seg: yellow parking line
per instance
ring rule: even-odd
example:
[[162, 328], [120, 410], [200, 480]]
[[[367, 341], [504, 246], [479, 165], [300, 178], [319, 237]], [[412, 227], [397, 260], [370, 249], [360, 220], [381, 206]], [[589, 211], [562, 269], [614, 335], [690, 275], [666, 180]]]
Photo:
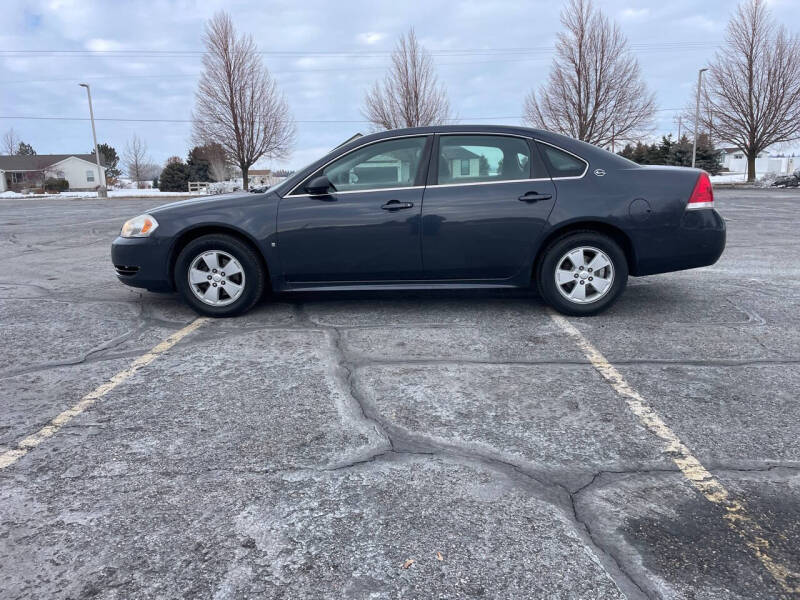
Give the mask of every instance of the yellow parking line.
[[749, 515], [743, 502], [732, 497], [724, 485], [708, 471], [653, 409], [649, 406], [641, 395], [628, 384], [622, 376], [590, 342], [563, 316], [550, 312], [551, 318], [579, 347], [593, 366], [618, 394], [624, 398], [629, 408], [644, 427], [664, 442], [662, 453], [672, 459], [691, 485], [709, 501], [725, 509], [724, 518], [728, 525], [744, 542], [784, 591], [793, 594], [800, 592], [800, 587], [795, 582], [800, 581], [800, 574], [777, 562], [769, 555], [770, 543], [763, 528]]
[[55, 434], [66, 424], [75, 417], [82, 413], [99, 399], [134, 375], [139, 370], [148, 365], [160, 355], [167, 351], [186, 336], [199, 328], [210, 319], [204, 318], [199, 318], [158, 344], [145, 354], [135, 359], [128, 368], [116, 374], [106, 382], [87, 394], [75, 405], [56, 416], [45, 426], [38, 431], [21, 440], [14, 449], [3, 452], [0, 456], [0, 469], [7, 468], [24, 456], [30, 451]]

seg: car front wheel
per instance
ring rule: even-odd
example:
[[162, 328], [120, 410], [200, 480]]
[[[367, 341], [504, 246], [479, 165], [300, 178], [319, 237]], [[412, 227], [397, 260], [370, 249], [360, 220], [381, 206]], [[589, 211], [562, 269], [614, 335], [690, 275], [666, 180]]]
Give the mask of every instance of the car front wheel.
[[212, 234], [200, 237], [192, 241], [183, 248], [179, 254], [175, 266], [175, 281], [176, 287], [188, 304], [201, 314], [214, 317], [227, 317], [241, 314], [249, 310], [260, 298], [264, 292], [265, 278], [264, 270], [256, 253], [247, 245], [232, 236], [221, 234]]
[[553, 242], [546, 250], [539, 264], [537, 279], [539, 292], [550, 305], [561, 313], [574, 316], [588, 316], [596, 314], [608, 308], [624, 290], [628, 276], [628, 267], [625, 255], [619, 245], [610, 237], [594, 231], [582, 231], [569, 234]]

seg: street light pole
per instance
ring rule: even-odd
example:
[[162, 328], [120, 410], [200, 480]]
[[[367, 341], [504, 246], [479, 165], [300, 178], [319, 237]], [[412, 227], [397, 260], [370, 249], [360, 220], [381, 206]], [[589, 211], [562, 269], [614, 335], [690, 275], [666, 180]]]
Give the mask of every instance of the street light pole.
[[89, 84], [84, 83], [80, 83], [79, 86], [86, 88], [87, 92], [92, 130], [97, 166], [99, 187], [98, 188], [98, 198], [107, 198], [107, 192], [100, 162], [99, 149], [97, 143], [96, 133], [91, 96]]
[[702, 74], [709, 69], [707, 68], [701, 68], [698, 73], [698, 81], [697, 88], [696, 105], [694, 129], [694, 137], [692, 157], [692, 167], [695, 168], [696, 158], [697, 142], [699, 127], [699, 116], [700, 100], [702, 81]]

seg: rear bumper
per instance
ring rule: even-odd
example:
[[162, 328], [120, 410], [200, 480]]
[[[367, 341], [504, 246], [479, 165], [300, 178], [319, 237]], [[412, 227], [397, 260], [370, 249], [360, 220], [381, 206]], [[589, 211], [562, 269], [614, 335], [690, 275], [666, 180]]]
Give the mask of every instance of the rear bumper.
[[679, 227], [667, 238], [658, 240], [656, 245], [651, 239], [647, 245], [651, 250], [651, 254], [640, 255], [634, 275], [639, 276], [676, 271], [712, 265], [719, 259], [724, 250], [726, 242], [726, 227], [724, 219], [713, 209], [687, 210], [683, 216]]
[[169, 271], [169, 259], [170, 247], [166, 240], [160, 240], [156, 238], [126, 238], [118, 237], [111, 245], [111, 258], [119, 280], [126, 285], [143, 288], [158, 292], [169, 292], [174, 290]]

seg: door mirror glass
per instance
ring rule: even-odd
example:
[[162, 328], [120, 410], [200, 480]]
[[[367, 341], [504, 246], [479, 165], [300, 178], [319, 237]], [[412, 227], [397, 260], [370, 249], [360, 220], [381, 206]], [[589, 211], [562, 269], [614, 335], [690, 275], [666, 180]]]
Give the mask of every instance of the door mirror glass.
[[321, 175], [310, 180], [305, 187], [306, 192], [312, 195], [325, 195], [329, 193], [332, 187], [329, 178], [325, 175]]

